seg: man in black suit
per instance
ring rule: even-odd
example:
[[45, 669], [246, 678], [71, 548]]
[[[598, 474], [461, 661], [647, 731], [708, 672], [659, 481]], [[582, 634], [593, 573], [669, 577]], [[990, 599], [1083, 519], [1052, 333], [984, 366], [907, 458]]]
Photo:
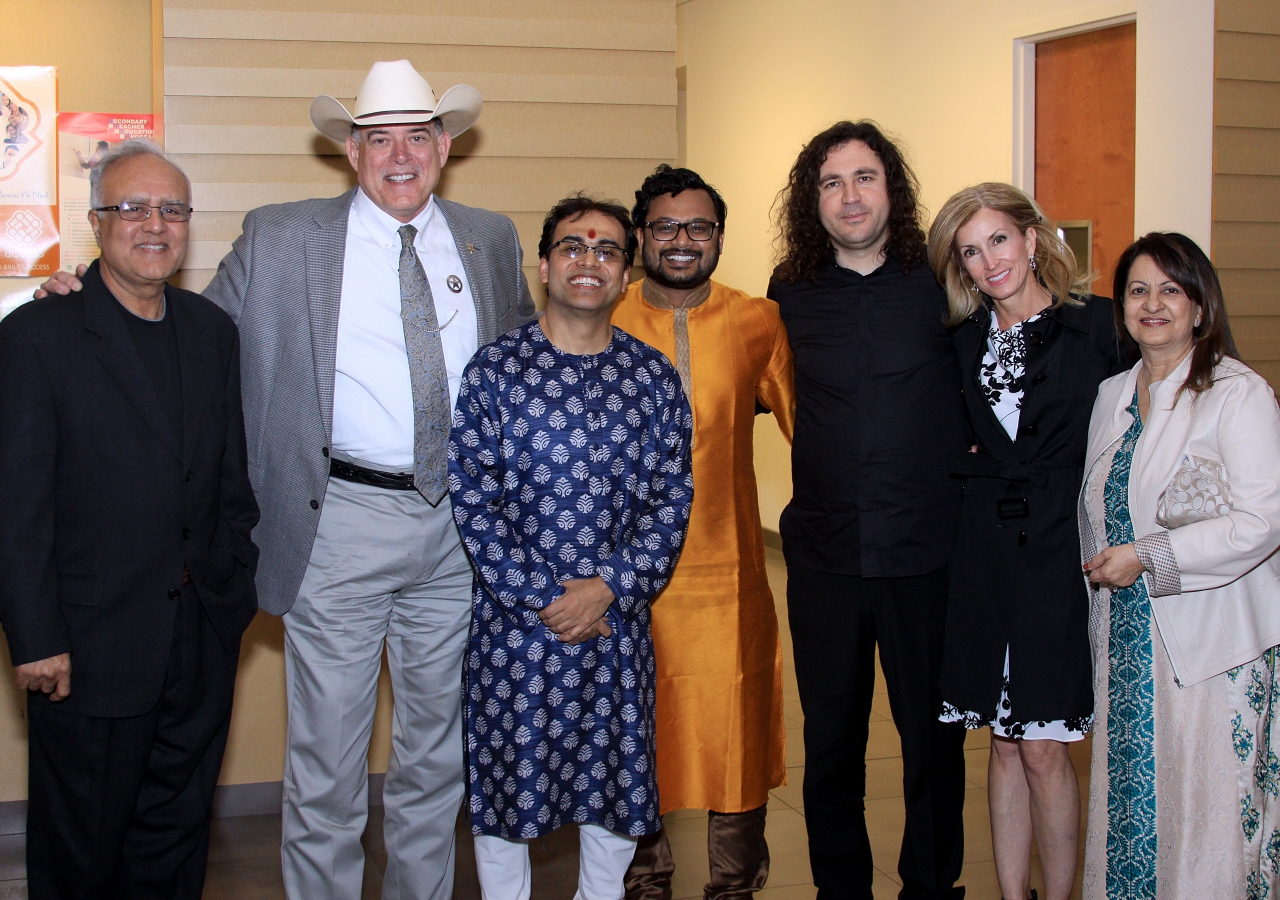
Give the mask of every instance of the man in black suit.
[[152, 143], [135, 139], [116, 146], [92, 167], [90, 217], [102, 254], [85, 275], [83, 292], [30, 302], [0, 322], [0, 612], [19, 686], [28, 690], [29, 747], [28, 888], [32, 900], [69, 897], [198, 898], [203, 886], [211, 803], [226, 742], [240, 639], [257, 608], [253, 579], [257, 553], [249, 535], [259, 515], [248, 480], [240, 390], [238, 335], [231, 318], [203, 297], [165, 285], [186, 256], [190, 210], [189, 181]]

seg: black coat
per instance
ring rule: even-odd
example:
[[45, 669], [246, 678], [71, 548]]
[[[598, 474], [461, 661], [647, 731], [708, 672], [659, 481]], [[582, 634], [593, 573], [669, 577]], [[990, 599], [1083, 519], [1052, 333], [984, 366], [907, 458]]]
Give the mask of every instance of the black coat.
[[257, 606], [252, 576], [258, 554], [249, 536], [259, 514], [248, 479], [240, 393], [238, 332], [228, 315], [200, 295], [170, 287], [165, 294], [176, 335], [181, 376], [183, 417], [181, 442], [162, 407], [119, 310], [95, 265], [85, 274], [83, 292], [27, 303], [0, 322], [0, 613], [14, 665], [71, 652], [71, 695], [61, 704], [69, 711], [89, 716], [120, 717], [145, 713], [158, 701], [169, 659], [176, 597], [185, 567], [224, 648], [233, 653]]
[[979, 452], [956, 455], [951, 471], [965, 480], [960, 534], [951, 570], [951, 588], [941, 686], [944, 699], [963, 709], [994, 715], [1000, 694], [1006, 645], [1010, 655], [1010, 696], [1014, 721], [1043, 721], [1088, 716], [1092, 710], [1091, 658], [1088, 636], [1088, 598], [1081, 571], [1077, 511], [1090, 416], [1100, 382], [1121, 370], [1111, 300], [1091, 296], [1083, 307], [1062, 306], [1025, 325], [1026, 352], [1022, 403], [1016, 442], [1011, 440], [991, 409], [977, 381], [991, 319], [985, 308], [956, 328], [952, 337], [963, 375], [964, 396]]

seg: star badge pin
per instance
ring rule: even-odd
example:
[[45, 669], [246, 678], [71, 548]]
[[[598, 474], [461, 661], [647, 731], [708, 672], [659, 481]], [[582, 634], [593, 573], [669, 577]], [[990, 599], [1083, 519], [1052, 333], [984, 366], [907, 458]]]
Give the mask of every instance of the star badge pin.
[[449, 275], [446, 280], [446, 283], [450, 291], [454, 293], [460, 293], [463, 287], [462, 282], [456, 275]]

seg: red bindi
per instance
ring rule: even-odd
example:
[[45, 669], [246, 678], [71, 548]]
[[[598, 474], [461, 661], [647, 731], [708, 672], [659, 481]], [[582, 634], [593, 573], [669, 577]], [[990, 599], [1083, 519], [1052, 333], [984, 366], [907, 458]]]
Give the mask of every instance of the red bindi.
[[593, 239], [596, 237], [596, 233], [595, 229], [589, 229], [587, 235], [589, 239]]

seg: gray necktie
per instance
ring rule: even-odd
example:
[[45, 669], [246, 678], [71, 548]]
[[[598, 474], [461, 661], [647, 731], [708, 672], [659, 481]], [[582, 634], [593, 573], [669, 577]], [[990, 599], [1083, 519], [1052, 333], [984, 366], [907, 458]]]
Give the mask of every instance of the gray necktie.
[[414, 485], [432, 505], [438, 504], [447, 491], [447, 449], [451, 420], [450, 398], [446, 367], [436, 312], [428, 280], [413, 246], [417, 230], [413, 225], [404, 225], [398, 229], [402, 244], [399, 263], [402, 320], [410, 368], [414, 413]]

